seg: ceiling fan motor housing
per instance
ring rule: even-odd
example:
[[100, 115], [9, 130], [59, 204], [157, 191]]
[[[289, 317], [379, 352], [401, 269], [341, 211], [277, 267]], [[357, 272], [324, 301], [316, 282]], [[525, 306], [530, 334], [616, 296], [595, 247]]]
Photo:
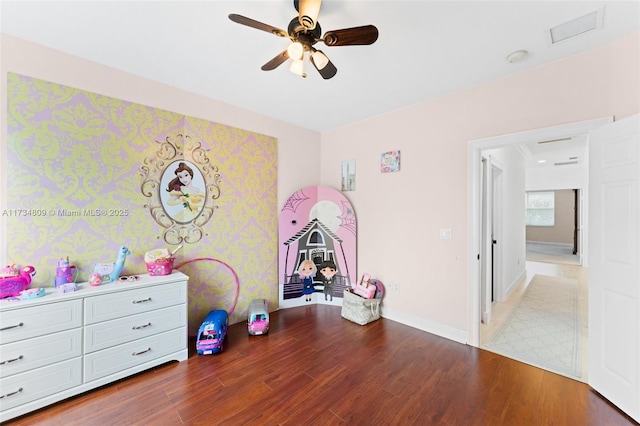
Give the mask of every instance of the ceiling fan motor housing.
[[318, 22], [314, 28], [310, 30], [301, 25], [297, 16], [290, 21], [288, 28], [288, 32], [290, 37], [293, 41], [297, 41], [301, 43], [306, 49], [311, 46], [315, 44], [320, 38], [321, 34], [321, 28]]

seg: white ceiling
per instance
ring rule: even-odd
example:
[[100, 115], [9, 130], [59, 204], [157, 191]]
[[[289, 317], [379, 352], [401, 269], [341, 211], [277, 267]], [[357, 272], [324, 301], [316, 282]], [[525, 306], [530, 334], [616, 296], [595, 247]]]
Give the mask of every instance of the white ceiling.
[[[37, 43], [312, 130], [322, 132], [493, 80], [572, 55], [609, 44], [640, 27], [640, 1], [381, 1], [324, 1], [318, 21], [324, 31], [374, 24], [381, 34], [375, 44], [368, 46], [315, 46], [324, 51], [338, 69], [337, 76], [324, 81], [311, 65], [307, 64], [308, 77], [304, 79], [289, 72], [287, 63], [272, 71], [262, 71], [260, 67], [287, 47], [288, 40], [230, 21], [227, 15], [236, 13], [285, 30], [296, 13], [292, 0], [207, 1], [20, 1], [0, 0], [1, 32]], [[604, 6], [604, 27], [551, 46], [548, 42], [548, 29]], [[521, 63], [510, 63], [505, 60], [508, 53], [524, 48], [530, 53]]]
[[558, 167], [584, 163], [586, 159], [587, 143], [587, 135], [583, 134], [579, 134], [569, 138], [564, 138], [539, 141], [520, 146], [520, 151], [525, 158], [527, 167], [531, 168], [546, 167]]

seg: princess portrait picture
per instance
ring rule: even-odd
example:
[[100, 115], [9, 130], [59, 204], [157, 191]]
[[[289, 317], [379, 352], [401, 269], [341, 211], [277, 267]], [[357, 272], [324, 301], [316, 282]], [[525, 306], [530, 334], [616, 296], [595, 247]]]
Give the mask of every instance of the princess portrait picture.
[[[163, 206], [168, 216], [179, 223], [189, 223], [198, 217], [204, 205], [206, 197], [204, 179], [199, 169], [194, 165], [187, 161], [174, 162], [164, 172], [161, 183], [160, 194], [160, 198]], [[172, 167], [177, 163], [175, 169]]]

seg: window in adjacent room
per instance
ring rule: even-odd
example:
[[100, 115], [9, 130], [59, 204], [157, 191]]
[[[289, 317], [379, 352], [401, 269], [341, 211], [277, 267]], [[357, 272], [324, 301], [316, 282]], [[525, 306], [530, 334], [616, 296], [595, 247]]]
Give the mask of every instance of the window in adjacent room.
[[554, 226], [554, 222], [555, 216], [554, 209], [555, 193], [552, 191], [537, 191], [533, 192], [526, 192], [526, 226]]

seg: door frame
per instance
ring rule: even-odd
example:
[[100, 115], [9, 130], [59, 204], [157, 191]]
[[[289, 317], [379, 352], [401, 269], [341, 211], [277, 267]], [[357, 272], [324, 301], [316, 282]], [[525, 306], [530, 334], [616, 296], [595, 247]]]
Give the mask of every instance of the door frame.
[[503, 185], [502, 175], [504, 167], [491, 155], [482, 156], [482, 213], [482, 240], [480, 258], [485, 260], [481, 263], [481, 322], [488, 324], [491, 320], [493, 302], [503, 299], [502, 272], [502, 247], [500, 243], [493, 244], [494, 239], [500, 242], [502, 237], [503, 209], [502, 199]]
[[[468, 223], [469, 231], [468, 236], [469, 258], [468, 298], [469, 310], [467, 343], [478, 348], [480, 344], [481, 303], [482, 263], [485, 259], [480, 259], [480, 255], [483, 251], [481, 246], [484, 242], [482, 236], [482, 150], [505, 147], [551, 139], [569, 137], [585, 134], [594, 129], [606, 124], [613, 122], [613, 117], [606, 117], [596, 119], [508, 134], [486, 138], [468, 141]], [[583, 242], [582, 246], [585, 253], [588, 249], [588, 236], [585, 229], [582, 233]], [[587, 200], [584, 205], [588, 205]]]

